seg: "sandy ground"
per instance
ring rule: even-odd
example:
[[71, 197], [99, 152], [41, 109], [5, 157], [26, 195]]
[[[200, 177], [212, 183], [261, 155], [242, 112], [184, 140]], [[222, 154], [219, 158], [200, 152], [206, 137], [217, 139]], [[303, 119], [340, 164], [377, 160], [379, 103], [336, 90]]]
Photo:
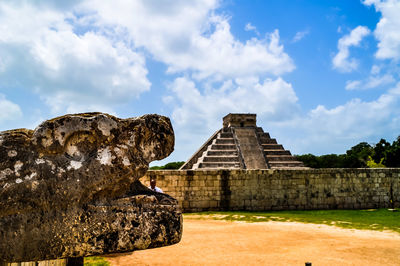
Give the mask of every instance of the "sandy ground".
[[382, 232], [362, 230], [343, 229], [332, 226], [286, 222], [270, 222], [250, 223], [209, 220], [196, 220], [184, 218], [184, 233], [180, 243], [172, 246], [134, 252], [129, 255], [122, 255], [106, 258], [113, 265], [257, 265], [305, 265], [305, 262], [312, 262], [313, 266], [320, 265], [400, 265], [400, 234], [388, 232]]

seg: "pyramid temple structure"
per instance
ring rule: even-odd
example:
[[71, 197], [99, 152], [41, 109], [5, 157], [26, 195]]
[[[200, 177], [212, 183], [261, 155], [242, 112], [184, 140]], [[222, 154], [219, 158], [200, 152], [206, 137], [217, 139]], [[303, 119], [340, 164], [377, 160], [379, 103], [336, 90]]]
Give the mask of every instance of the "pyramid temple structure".
[[223, 118], [223, 128], [215, 132], [200, 148], [180, 169], [183, 170], [194, 169], [273, 169], [304, 168], [304, 164], [296, 159], [289, 150], [285, 150], [283, 146], [277, 143], [276, 139], [270, 137], [269, 133], [264, 132], [262, 128], [256, 126], [256, 114], [232, 114], [230, 113]]

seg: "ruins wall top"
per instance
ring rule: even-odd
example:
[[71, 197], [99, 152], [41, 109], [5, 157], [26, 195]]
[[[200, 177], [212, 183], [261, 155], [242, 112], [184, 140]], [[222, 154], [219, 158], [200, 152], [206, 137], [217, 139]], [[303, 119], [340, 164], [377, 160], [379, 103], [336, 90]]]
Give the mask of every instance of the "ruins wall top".
[[248, 113], [249, 114], [242, 113], [238, 113], [234, 114], [230, 113], [224, 117], [223, 118], [223, 126], [224, 128], [231, 127], [256, 127], [256, 114], [252, 114]]

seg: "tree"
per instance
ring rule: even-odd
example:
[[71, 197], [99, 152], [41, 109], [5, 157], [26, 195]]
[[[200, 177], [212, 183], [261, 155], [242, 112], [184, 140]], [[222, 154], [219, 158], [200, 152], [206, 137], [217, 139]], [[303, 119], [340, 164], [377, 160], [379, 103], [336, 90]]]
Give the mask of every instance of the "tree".
[[385, 152], [385, 157], [384, 164], [388, 167], [400, 167], [400, 135]]
[[297, 160], [302, 161], [305, 166], [313, 168], [362, 168], [367, 167], [371, 168], [394, 167], [400, 167], [400, 136], [391, 144], [384, 139], [382, 139], [376, 144], [372, 146], [366, 142], [362, 142], [352, 147], [346, 151], [346, 154], [332, 154], [317, 156], [311, 154], [299, 155], [296, 156]]
[[296, 156], [297, 160], [302, 161], [303, 163], [306, 167], [315, 168], [343, 168], [344, 166], [344, 155], [329, 154], [329, 155], [316, 156], [311, 154], [307, 154], [305, 155], [298, 155]]
[[321, 168], [319, 164], [318, 157], [312, 154], [305, 154], [303, 155], [298, 155], [294, 156], [300, 161], [303, 162], [304, 166], [312, 168]]
[[371, 156], [369, 156], [369, 161], [368, 159], [367, 164], [368, 168], [385, 168], [385, 164], [384, 166], [383, 163], [384, 158], [381, 159], [379, 163], [377, 163], [373, 160]]
[[343, 168], [343, 156], [334, 154], [329, 154], [327, 155], [323, 155], [318, 158], [320, 168]]
[[373, 155], [373, 149], [371, 145], [366, 142], [362, 142], [354, 146], [349, 150], [346, 151], [346, 155], [345, 162], [346, 160], [344, 167], [349, 168], [356, 168], [367, 167], [368, 158]]
[[371, 156], [375, 163], [379, 164], [386, 160], [386, 151], [391, 147], [390, 143], [385, 140], [386, 139], [382, 139], [374, 146], [373, 151], [374, 149], [374, 154]]
[[185, 162], [183, 161], [179, 161], [177, 162], [172, 162], [168, 163], [163, 166], [156, 166], [150, 167], [150, 170], [175, 170], [180, 168]]

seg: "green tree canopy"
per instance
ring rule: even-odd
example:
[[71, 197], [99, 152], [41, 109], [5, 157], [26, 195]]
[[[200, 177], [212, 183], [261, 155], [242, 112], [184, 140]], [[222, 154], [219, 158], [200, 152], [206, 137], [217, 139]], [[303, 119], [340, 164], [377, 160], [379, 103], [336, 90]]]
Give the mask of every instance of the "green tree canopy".
[[400, 167], [400, 136], [391, 144], [383, 138], [376, 144], [372, 146], [366, 142], [362, 142], [352, 147], [343, 154], [335, 155], [337, 154], [332, 154], [317, 156], [313, 155], [313, 154], [297, 155], [297, 159], [303, 162], [305, 166], [313, 168], [353, 168], [376, 167]]
[[391, 146], [386, 149], [384, 153], [385, 155], [383, 162], [387, 167], [400, 167], [400, 135], [392, 144]]
[[179, 161], [177, 162], [172, 162], [168, 163], [163, 166], [156, 166], [150, 167], [150, 170], [175, 170], [180, 168], [185, 162], [183, 161]]

